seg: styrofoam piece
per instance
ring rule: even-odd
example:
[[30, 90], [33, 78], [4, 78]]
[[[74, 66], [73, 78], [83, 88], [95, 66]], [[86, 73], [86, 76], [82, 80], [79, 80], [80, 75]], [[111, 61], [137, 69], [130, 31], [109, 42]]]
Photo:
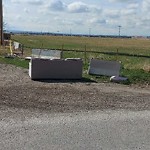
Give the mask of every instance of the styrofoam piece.
[[81, 79], [82, 77], [82, 71], [83, 61], [80, 59], [76, 60], [71, 60], [55, 59], [51, 59], [53, 60], [48, 59], [32, 58], [30, 63], [29, 64], [29, 75], [33, 80], [40, 79]]
[[129, 79], [125, 77], [116, 76], [112, 76], [110, 79], [110, 81], [115, 82], [127, 81]]
[[62, 56], [62, 52], [59, 50], [55, 50], [41, 49], [32, 49], [32, 57], [35, 58], [51, 59], [60, 59]]
[[119, 76], [121, 64], [119, 62], [115, 61], [110, 61], [95, 59], [91, 59], [89, 69], [89, 74], [98, 75], [114, 76]]
[[32, 77], [31, 70], [32, 72], [31, 62], [29, 62], [29, 75], [31, 79]]
[[15, 50], [20, 48], [20, 43], [14, 41], [14, 48]]
[[29, 56], [24, 58], [26, 59], [24, 60], [31, 60], [31, 57]]
[[79, 60], [83, 60], [80, 58], [67, 58], [64, 60], [72, 60], [76, 61]]

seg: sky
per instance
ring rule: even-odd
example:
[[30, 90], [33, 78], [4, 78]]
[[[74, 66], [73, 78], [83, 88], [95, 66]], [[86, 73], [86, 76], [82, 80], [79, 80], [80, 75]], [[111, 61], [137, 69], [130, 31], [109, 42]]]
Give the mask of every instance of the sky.
[[77, 34], [82, 34], [105, 35], [119, 35], [119, 27], [120, 25], [120, 35], [135, 36], [150, 36], [150, 0], [78, 0], [18, 0], [3, 0], [3, 7], [4, 21], [6, 24], [6, 30], [11, 30], [36, 31], [41, 32], [62, 33]]

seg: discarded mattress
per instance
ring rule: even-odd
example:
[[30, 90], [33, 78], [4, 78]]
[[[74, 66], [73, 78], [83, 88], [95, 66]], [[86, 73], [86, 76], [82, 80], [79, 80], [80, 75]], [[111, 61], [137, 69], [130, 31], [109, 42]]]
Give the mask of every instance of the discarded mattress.
[[88, 72], [89, 74], [98, 75], [114, 76], [119, 76], [121, 64], [119, 62], [115, 61], [108, 61], [95, 59], [91, 59], [89, 68]]
[[83, 61], [80, 59], [55, 59], [47, 60], [49, 59], [32, 58], [30, 62], [29, 63], [29, 75], [33, 80], [40, 79], [81, 79], [82, 77], [82, 71]]

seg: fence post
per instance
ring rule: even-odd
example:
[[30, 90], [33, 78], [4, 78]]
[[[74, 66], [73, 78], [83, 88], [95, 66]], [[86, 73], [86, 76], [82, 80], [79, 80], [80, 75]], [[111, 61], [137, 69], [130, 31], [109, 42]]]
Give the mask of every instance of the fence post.
[[118, 54], [119, 50], [117, 49], [116, 59], [118, 62]]
[[10, 53], [11, 56], [13, 56], [13, 53], [12, 42], [10, 39], [9, 41]]
[[43, 43], [41, 43], [41, 49], [43, 49]]
[[24, 54], [24, 45], [22, 43], [21, 48], [21, 53], [23, 57]]
[[62, 44], [61, 56], [61, 58], [63, 58], [63, 54], [64, 44]]
[[84, 57], [85, 65], [86, 63], [86, 49], [87, 49], [86, 45], [85, 46]]

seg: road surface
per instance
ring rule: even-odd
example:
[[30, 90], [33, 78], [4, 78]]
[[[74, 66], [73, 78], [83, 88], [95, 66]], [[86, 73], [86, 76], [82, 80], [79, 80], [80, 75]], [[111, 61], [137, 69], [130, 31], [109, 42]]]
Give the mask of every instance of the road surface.
[[105, 111], [94, 111], [75, 113], [59, 113], [49, 114], [47, 113], [43, 114], [37, 113], [35, 117], [28, 118], [20, 117], [21, 118], [11, 116], [0, 121], [0, 150], [140, 150], [150, 150], [150, 111], [136, 111], [138, 112], [123, 110], [116, 111], [110, 110]]

